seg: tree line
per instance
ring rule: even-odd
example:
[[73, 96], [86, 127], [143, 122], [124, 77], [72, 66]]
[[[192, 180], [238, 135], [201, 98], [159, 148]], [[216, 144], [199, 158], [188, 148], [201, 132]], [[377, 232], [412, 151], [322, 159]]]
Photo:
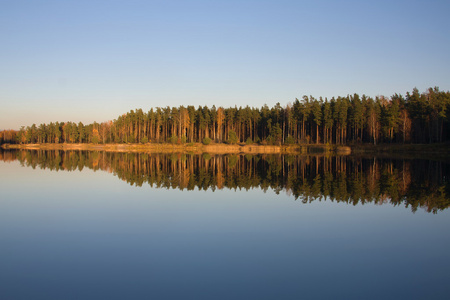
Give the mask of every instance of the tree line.
[[369, 158], [349, 156], [251, 155], [202, 155], [175, 153], [171, 154], [160, 154], [84, 151], [73, 151], [18, 150], [0, 152], [0, 160], [8, 161], [19, 160], [22, 165], [42, 169], [74, 171], [87, 168], [109, 172], [131, 185], [140, 186], [147, 184], [153, 187], [185, 190], [246, 189], [260, 188], [265, 191], [270, 189], [279, 194], [282, 190], [305, 203], [324, 200], [355, 205], [364, 203], [403, 205], [415, 211], [420, 208], [433, 213], [446, 209], [450, 206], [450, 164], [439, 161]]
[[69, 122], [53, 122], [46, 124], [24, 126], [18, 131], [5, 131], [0, 133], [0, 143], [165, 143], [239, 143], [280, 144], [311, 143], [338, 144], [361, 143], [427, 143], [446, 142], [450, 140], [450, 92], [441, 91], [436, 87], [421, 93], [416, 88], [404, 96], [397, 94], [390, 97], [378, 96], [374, 98], [356, 94], [327, 99], [304, 96], [283, 107], [279, 103], [270, 108], [266, 105], [260, 108], [248, 107], [210, 107], [205, 106], [155, 107], [146, 112], [141, 109], [131, 110], [112, 121], [88, 124]]

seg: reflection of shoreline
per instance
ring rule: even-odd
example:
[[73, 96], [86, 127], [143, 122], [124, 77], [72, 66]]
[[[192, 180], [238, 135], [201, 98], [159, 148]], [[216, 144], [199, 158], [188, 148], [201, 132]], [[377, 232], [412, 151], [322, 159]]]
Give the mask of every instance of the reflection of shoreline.
[[325, 199], [354, 205], [367, 203], [380, 204], [388, 203], [392, 205], [410, 207], [413, 212], [420, 208], [433, 213], [446, 209], [450, 206], [450, 164], [442, 161], [418, 159], [389, 159], [379, 157], [365, 158], [358, 156], [313, 155], [251, 154], [228, 154], [162, 153], [54, 150], [14, 150], [0, 151], [0, 160], [7, 162], [17, 160], [24, 166], [43, 169], [73, 171], [86, 168], [105, 171], [134, 186], [141, 186], [147, 184], [153, 187], [170, 189], [189, 190], [241, 189], [248, 190], [255, 188], [266, 190], [270, 189], [278, 193], [283, 191], [304, 203]]
[[251, 145], [241, 144], [232, 145], [228, 144], [218, 144], [204, 145], [200, 143], [178, 144], [159, 144], [155, 143], [141, 144], [71, 144], [67, 143], [59, 144], [49, 144], [20, 144], [4, 145], [6, 149], [44, 150], [77, 150], [119, 152], [137, 152], [160, 153], [177, 153], [175, 152], [190, 153], [233, 154], [243, 153], [254, 154], [292, 154], [325, 153], [335, 152], [341, 155], [346, 155], [351, 153], [351, 148], [346, 146], [310, 145], [285, 145], [281, 146], [273, 145], [261, 145], [255, 144]]

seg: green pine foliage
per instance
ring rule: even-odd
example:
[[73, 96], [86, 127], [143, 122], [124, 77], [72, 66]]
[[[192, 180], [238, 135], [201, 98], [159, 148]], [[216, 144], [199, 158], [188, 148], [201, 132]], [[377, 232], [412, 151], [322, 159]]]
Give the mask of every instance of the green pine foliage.
[[205, 137], [202, 142], [204, 145], [208, 145], [211, 144], [211, 140], [212, 141], [209, 137]]
[[23, 126], [20, 130], [11, 132], [0, 132], [0, 142], [23, 143], [145, 143], [149, 141], [159, 143], [202, 143], [206, 137], [217, 143], [235, 143], [251, 141], [264, 144], [295, 144], [302, 143], [343, 144], [366, 143], [376, 144], [383, 143], [438, 143], [450, 141], [450, 91], [445, 92], [436, 87], [421, 93], [416, 89], [403, 96], [398, 94], [388, 97], [378, 96], [374, 98], [356, 94], [323, 99], [305, 96], [284, 107], [278, 103], [272, 108], [265, 105], [260, 108], [248, 107], [211, 107], [203, 106], [160, 107], [152, 108], [146, 112], [141, 109], [132, 110], [112, 121], [88, 124], [69, 122], [53, 122], [46, 124]]

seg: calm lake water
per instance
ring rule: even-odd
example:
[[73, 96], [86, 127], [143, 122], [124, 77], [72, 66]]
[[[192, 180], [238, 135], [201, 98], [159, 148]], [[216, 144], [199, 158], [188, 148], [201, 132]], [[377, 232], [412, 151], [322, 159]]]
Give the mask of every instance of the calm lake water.
[[296, 156], [203, 155], [114, 153], [67, 151], [1, 151], [0, 156], [0, 299], [450, 299], [450, 213], [450, 164], [436, 161], [346, 157]]

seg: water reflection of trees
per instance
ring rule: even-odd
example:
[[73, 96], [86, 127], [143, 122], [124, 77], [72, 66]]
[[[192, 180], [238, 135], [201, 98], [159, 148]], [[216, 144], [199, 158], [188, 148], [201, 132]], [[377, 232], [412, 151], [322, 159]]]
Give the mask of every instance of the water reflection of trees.
[[420, 207], [429, 212], [436, 212], [450, 206], [450, 164], [438, 161], [365, 158], [346, 156], [239, 155], [175, 154], [122, 153], [85, 151], [21, 151], [5, 151], [0, 153], [0, 159], [5, 161], [19, 160], [22, 165], [43, 169], [72, 171], [87, 168], [110, 172], [132, 185], [141, 186], [145, 184], [160, 188], [195, 189], [245, 189], [260, 188], [264, 190], [271, 189], [278, 193], [282, 190], [305, 203], [317, 200], [328, 200], [352, 204], [365, 203], [404, 205], [415, 211]]

